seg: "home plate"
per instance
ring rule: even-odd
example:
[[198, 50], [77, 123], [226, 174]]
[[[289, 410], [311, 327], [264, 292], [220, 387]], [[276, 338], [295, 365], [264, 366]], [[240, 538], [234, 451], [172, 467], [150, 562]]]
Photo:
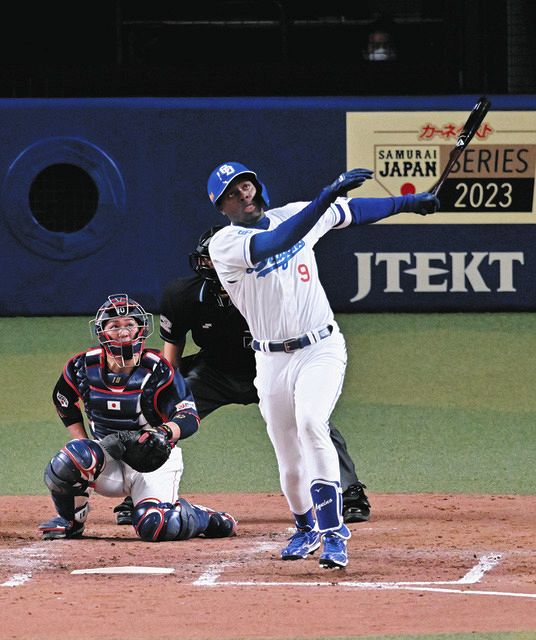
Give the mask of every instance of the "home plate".
[[71, 572], [72, 575], [88, 574], [169, 574], [174, 572], [174, 568], [158, 567], [128, 566], [118, 567], [107, 567], [84, 569], [78, 569]]

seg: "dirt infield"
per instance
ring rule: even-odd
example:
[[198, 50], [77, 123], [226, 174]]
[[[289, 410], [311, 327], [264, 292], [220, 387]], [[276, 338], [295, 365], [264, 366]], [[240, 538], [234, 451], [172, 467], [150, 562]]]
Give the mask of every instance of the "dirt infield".
[[[0, 497], [0, 601], [2, 638], [53, 640], [63, 638], [121, 640], [189, 638], [290, 638], [536, 630], [536, 496], [370, 495], [374, 514], [370, 522], [351, 526], [350, 565], [343, 571], [319, 569], [317, 555], [300, 562], [280, 562], [278, 553], [290, 532], [286, 504], [280, 494], [211, 494], [184, 497], [235, 514], [240, 522], [237, 538], [149, 544], [136, 539], [131, 527], [115, 527], [112, 517], [113, 500], [95, 497], [84, 539], [42, 542], [34, 527], [51, 513], [51, 502], [45, 497]], [[71, 574], [75, 570], [116, 568], [120, 567], [174, 570], [163, 574]]]

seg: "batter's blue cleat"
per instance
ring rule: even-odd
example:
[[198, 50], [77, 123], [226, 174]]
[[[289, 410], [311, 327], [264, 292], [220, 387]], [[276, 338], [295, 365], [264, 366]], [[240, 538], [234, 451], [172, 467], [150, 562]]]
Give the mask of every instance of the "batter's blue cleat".
[[281, 560], [293, 560], [304, 559], [310, 554], [314, 553], [319, 547], [321, 543], [320, 533], [315, 530], [303, 530], [299, 529], [288, 539], [289, 543], [281, 552]]
[[344, 525], [338, 529], [329, 531], [323, 534], [322, 538], [324, 545], [324, 549], [319, 560], [319, 565], [324, 568], [343, 568], [347, 566], [348, 562], [347, 541], [351, 536], [349, 529]]
[[82, 523], [69, 521], [59, 515], [46, 522], [41, 524], [38, 528], [44, 540], [68, 538], [74, 538], [82, 536], [84, 529], [84, 524]]

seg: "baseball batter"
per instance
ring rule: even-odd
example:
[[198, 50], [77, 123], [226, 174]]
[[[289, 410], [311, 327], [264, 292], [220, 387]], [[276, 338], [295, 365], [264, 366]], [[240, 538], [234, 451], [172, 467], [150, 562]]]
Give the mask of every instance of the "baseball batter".
[[[179, 483], [183, 469], [182, 452], [174, 443], [197, 432], [199, 419], [193, 398], [185, 381], [158, 352], [144, 348], [144, 342], [152, 332], [152, 316], [125, 294], [114, 294], [100, 307], [92, 323], [99, 345], [69, 358], [54, 389], [53, 400], [60, 418], [73, 438], [51, 459], [45, 471], [44, 477], [58, 515], [39, 526], [44, 539], [74, 538], [82, 535], [88, 514], [89, 495], [94, 490], [101, 495], [113, 497], [131, 495], [135, 506], [132, 523], [138, 536], [146, 541], [181, 540], [201, 535], [208, 537], [227, 537], [235, 534], [236, 521], [228, 514], [192, 504], [179, 497]], [[88, 438], [79, 403], [84, 405], [93, 438]]]
[[[202, 233], [196, 248], [188, 257], [195, 275], [177, 278], [169, 282], [162, 297], [160, 320], [160, 336], [164, 342], [162, 353], [169, 362], [180, 370], [192, 392], [199, 416], [201, 420], [219, 408], [234, 403], [246, 405], [260, 402], [254, 383], [256, 373], [255, 362], [255, 353], [251, 348], [251, 335], [245, 319], [231, 302], [228, 295], [222, 287], [210, 260], [209, 247], [211, 239], [223, 227], [215, 226]], [[358, 479], [354, 463], [348, 451], [343, 434], [329, 421], [330, 437], [334, 444], [338, 455], [343, 496], [343, 516], [345, 523], [355, 523], [367, 521], [370, 516], [371, 506], [365, 491], [366, 486]], [[132, 525], [133, 504], [129, 496], [114, 508], [117, 525]], [[199, 349], [195, 354], [183, 356], [188, 332]]]
[[303, 559], [324, 544], [319, 562], [322, 567], [341, 568], [348, 564], [347, 541], [351, 535], [342, 518], [342, 496], [337, 452], [329, 436], [329, 419], [341, 392], [346, 368], [345, 342], [319, 280], [313, 248], [317, 241], [331, 229], [340, 229], [352, 224], [368, 224], [400, 212], [434, 213], [440, 202], [430, 193], [384, 198], [347, 198], [346, 193], [372, 178], [372, 170], [354, 169], [342, 174], [311, 202], [295, 202], [265, 212], [267, 200], [266, 189], [254, 171], [237, 162], [227, 162], [215, 168], [207, 181], [210, 201], [232, 222], [214, 236], [209, 247], [209, 253], [221, 283], [246, 320], [252, 333], [252, 346], [256, 353], [256, 385], [260, 400], [259, 406], [278, 461], [281, 486], [295, 520], [296, 531], [280, 554], [283, 560]]

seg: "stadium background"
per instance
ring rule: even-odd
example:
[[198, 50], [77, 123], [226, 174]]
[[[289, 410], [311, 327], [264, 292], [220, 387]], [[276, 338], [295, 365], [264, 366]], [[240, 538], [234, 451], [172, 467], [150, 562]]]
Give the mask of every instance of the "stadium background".
[[[296, 638], [405, 633], [436, 639], [526, 640], [535, 636], [530, 609], [521, 615], [522, 598], [472, 600], [469, 613], [456, 608], [466, 597], [407, 595], [399, 609], [395, 592], [352, 592], [337, 585], [300, 592], [293, 586], [277, 592], [284, 600], [273, 605], [267, 589], [249, 601], [244, 591], [229, 592], [243, 613], [204, 597], [188, 581], [190, 573], [228, 557], [228, 549], [143, 545], [113, 525], [111, 501], [97, 502], [88, 538], [75, 550], [67, 543], [33, 556], [31, 580], [15, 589], [3, 585], [28, 567], [28, 553], [41, 545], [34, 528], [50, 511], [41, 471], [66, 436], [50, 402], [50, 393], [64, 360], [89, 342], [88, 317], [111, 288], [125, 287], [154, 311], [165, 280], [188, 271], [187, 256], [199, 232], [220, 219], [205, 198], [206, 173], [232, 151], [261, 170], [274, 202], [312, 193], [346, 165], [345, 114], [353, 109], [466, 110], [484, 93], [504, 111], [533, 110], [536, 90], [535, 7], [529, 0], [422, 0], [301, 2], [291, 1], [142, 2], [122, 0], [40, 3], [25, 1], [2, 9], [0, 89], [0, 232], [1, 236], [0, 341], [4, 372], [0, 402], [0, 553], [4, 631], [9, 637], [52, 638], [72, 636], [73, 606], [84, 601], [83, 616], [78, 613], [77, 637], [145, 637], [149, 628], [154, 638], [265, 637], [278, 624], [274, 637], [286, 637], [291, 619]], [[490, 549], [504, 551], [511, 563], [490, 577], [492, 587], [530, 590], [533, 586], [534, 427], [533, 359], [535, 335], [533, 313], [511, 313], [534, 308], [533, 225], [502, 225], [366, 228], [362, 237], [349, 230], [334, 262], [328, 242], [318, 246], [323, 277], [337, 309], [346, 309], [355, 281], [338, 288], [341, 272], [356, 273], [352, 252], [378, 249], [462, 252], [522, 251], [525, 256], [515, 294], [495, 295], [498, 284], [487, 272], [482, 275], [495, 291], [477, 295], [382, 295], [381, 289], [338, 317], [350, 347], [346, 387], [333, 419], [343, 432], [373, 501], [372, 533], [352, 537], [355, 580], [369, 579], [385, 559], [395, 580], [414, 578], [426, 566]], [[277, 549], [289, 524], [282, 511], [269, 521], [256, 505], [246, 510], [247, 490], [263, 504], [280, 500], [276, 465], [257, 408], [232, 406], [210, 415], [197, 437], [185, 442], [184, 492], [216, 492], [242, 519], [237, 549], [271, 538]], [[133, 541], [137, 563], [177, 565], [176, 578], [166, 583], [91, 577], [75, 584], [70, 569], [104, 563], [133, 564]], [[384, 14], [390, 16], [398, 59], [376, 63], [362, 58], [367, 36]], [[250, 580], [259, 564], [245, 561], [245, 575]], [[253, 621], [265, 622], [264, 631], [250, 632]], [[267, 556], [266, 563], [276, 573], [280, 565]], [[414, 313], [426, 310], [460, 311], [464, 313]], [[382, 540], [376, 537], [383, 526], [390, 527]], [[445, 567], [430, 567], [441, 578]]]
[[[481, 93], [491, 97], [494, 111], [531, 112], [535, 107], [534, 3], [519, 0], [472, 2], [459, 0], [308, 3], [287, 1], [217, 1], [191, 4], [171, 2], [142, 3], [119, 1], [34, 5], [25, 1], [6, 10], [1, 47], [4, 74], [0, 79], [1, 148], [0, 153], [1, 270], [5, 275], [0, 300], [0, 315], [88, 315], [108, 293], [109, 273], [114, 272], [115, 288], [127, 290], [153, 311], [157, 311], [160, 292], [169, 277], [188, 274], [187, 256], [201, 231], [222, 220], [206, 199], [206, 177], [214, 165], [235, 158], [256, 168], [269, 188], [272, 204], [311, 197], [347, 164], [347, 113], [375, 110], [393, 121], [398, 111], [467, 112]], [[318, 247], [320, 272], [335, 311], [527, 310], [534, 307], [533, 225], [436, 225], [433, 231], [421, 224], [394, 230], [377, 225], [327, 237]], [[437, 252], [465, 254], [466, 267], [474, 255], [485, 255], [478, 270], [489, 291], [474, 291], [468, 280], [465, 292], [433, 292], [447, 276], [438, 275], [426, 292], [417, 293], [415, 281], [404, 273], [401, 292], [385, 294], [385, 264], [378, 265], [371, 295], [356, 303], [356, 253], [371, 254], [381, 249], [400, 254], [429, 254], [428, 269], [452, 267], [437, 261]], [[368, 35], [381, 25], [392, 33], [396, 57], [392, 60], [366, 60]], [[500, 273], [490, 257], [504, 251], [521, 258], [513, 263], [513, 287], [500, 291]], [[534, 175], [529, 175], [524, 187], [532, 214], [534, 210]], [[135, 260], [132, 269], [116, 269], [122, 258]], [[411, 263], [408, 272], [421, 269]]]

